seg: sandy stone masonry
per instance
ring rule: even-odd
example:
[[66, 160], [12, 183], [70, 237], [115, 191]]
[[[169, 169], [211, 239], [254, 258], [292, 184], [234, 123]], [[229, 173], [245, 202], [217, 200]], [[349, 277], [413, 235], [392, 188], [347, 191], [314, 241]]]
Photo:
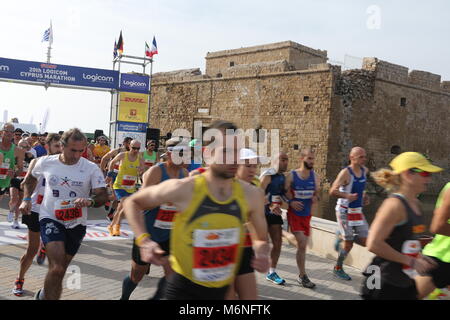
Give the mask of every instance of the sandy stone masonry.
[[[288, 152], [291, 160], [290, 167], [298, 167], [299, 148], [310, 147], [316, 150], [316, 171], [320, 175], [322, 186], [327, 189], [339, 171], [346, 163], [347, 155], [352, 146], [361, 145], [367, 150], [369, 157], [368, 164], [370, 171], [386, 166], [394, 156], [390, 151], [399, 147], [402, 152], [412, 150], [425, 153], [438, 165], [449, 169], [450, 139], [450, 81], [442, 81], [440, 76], [429, 72], [413, 70], [375, 58], [364, 58], [362, 69], [341, 71], [340, 67], [327, 63], [327, 52], [306, 47], [291, 41], [286, 41], [272, 44], [208, 53], [206, 57], [206, 71], [203, 75], [199, 69], [189, 69], [155, 74], [152, 83], [152, 101], [150, 125], [161, 129], [163, 135], [178, 128], [185, 128], [192, 132], [194, 121], [202, 121], [204, 126], [219, 118], [234, 121], [243, 129], [280, 129], [280, 146]], [[450, 177], [448, 171], [434, 176], [430, 191], [436, 194]]]

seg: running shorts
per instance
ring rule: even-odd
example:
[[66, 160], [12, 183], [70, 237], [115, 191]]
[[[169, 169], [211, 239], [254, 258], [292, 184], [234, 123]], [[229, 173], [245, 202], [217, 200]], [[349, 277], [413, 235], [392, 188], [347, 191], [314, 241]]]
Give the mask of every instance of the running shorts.
[[33, 232], [40, 232], [39, 215], [39, 213], [31, 211], [32, 212], [28, 215], [24, 214], [22, 216], [22, 223], [26, 225], [27, 225], [28, 229]]
[[73, 256], [77, 253], [84, 237], [86, 233], [86, 226], [78, 225], [71, 229], [66, 229], [62, 224], [49, 218], [45, 218], [39, 221], [40, 227], [41, 237], [44, 244], [45, 245], [50, 242], [56, 241], [60, 241], [64, 242], [66, 254]]
[[310, 236], [310, 232], [311, 228], [310, 226], [311, 216], [299, 216], [294, 213], [288, 210], [287, 214], [287, 218], [291, 233], [292, 232], [302, 232], [308, 237]]

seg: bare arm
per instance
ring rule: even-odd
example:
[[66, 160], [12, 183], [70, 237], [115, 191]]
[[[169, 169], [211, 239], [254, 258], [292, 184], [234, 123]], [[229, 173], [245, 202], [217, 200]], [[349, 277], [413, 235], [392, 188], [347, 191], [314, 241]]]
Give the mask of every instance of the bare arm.
[[246, 187], [248, 196], [248, 202], [250, 206], [249, 211], [249, 227], [252, 232], [253, 246], [255, 254], [255, 258], [253, 261], [253, 267], [260, 272], [267, 272], [270, 265], [270, 260], [269, 256], [270, 252], [270, 247], [268, 243], [268, 231], [267, 224], [264, 213], [264, 192], [259, 188], [250, 185]]
[[265, 177], [264, 175], [260, 181], [260, 188], [264, 191], [265, 191], [267, 187], [271, 182], [271, 176], [269, 175], [265, 175]]
[[102, 171], [105, 171], [107, 169], [107, 165], [109, 160], [114, 157], [118, 154], [118, 149], [115, 149], [108, 152], [108, 153], [103, 156], [100, 163], [100, 167]]
[[447, 222], [450, 218], [450, 188], [445, 193], [442, 202], [441, 206], [439, 208], [435, 209], [433, 217], [430, 228], [431, 233], [439, 234], [447, 236], [450, 236], [450, 224]]
[[[30, 164], [29, 169], [26, 175], [21, 184], [21, 186], [24, 191], [24, 199], [31, 198], [31, 196], [35, 189], [37, 184], [37, 180], [31, 173], [36, 164], [38, 160], [39, 159], [33, 159]], [[23, 214], [27, 214], [26, 215], [30, 214], [31, 209], [32, 205], [31, 201], [27, 200], [22, 200], [22, 202], [19, 207], [19, 211]]]
[[338, 175], [338, 176], [331, 186], [329, 193], [332, 197], [333, 196], [340, 198], [348, 199], [348, 198], [350, 194], [338, 191], [340, 187], [348, 184], [349, 182], [349, 174], [347, 169], [343, 169]]
[[25, 156], [25, 151], [22, 150], [18, 148], [15, 148], [15, 157], [17, 160], [16, 164], [17, 170], [15, 173], [15, 175], [16, 175], [20, 174], [23, 170], [23, 163]]
[[114, 157], [114, 159], [109, 162], [108, 167], [108, 171], [113, 171], [114, 166], [124, 159], [125, 153], [123, 152]]

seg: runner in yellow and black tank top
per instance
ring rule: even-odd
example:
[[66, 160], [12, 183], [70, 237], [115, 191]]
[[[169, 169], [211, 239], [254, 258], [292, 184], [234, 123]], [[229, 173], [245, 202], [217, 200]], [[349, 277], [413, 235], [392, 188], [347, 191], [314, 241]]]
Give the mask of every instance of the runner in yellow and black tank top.
[[[225, 294], [229, 284], [233, 281], [239, 265], [242, 253], [242, 247], [245, 235], [243, 223], [247, 221], [248, 207], [242, 187], [238, 181], [234, 180], [232, 196], [227, 200], [222, 202], [214, 198], [210, 193], [204, 176], [200, 175], [195, 177], [194, 197], [186, 210], [175, 218], [171, 239], [171, 255], [170, 260], [172, 269], [184, 279], [177, 283], [189, 286], [188, 281], [192, 283], [192, 288], [217, 288], [216, 293], [220, 296]], [[211, 298], [215, 297], [212, 289]]]

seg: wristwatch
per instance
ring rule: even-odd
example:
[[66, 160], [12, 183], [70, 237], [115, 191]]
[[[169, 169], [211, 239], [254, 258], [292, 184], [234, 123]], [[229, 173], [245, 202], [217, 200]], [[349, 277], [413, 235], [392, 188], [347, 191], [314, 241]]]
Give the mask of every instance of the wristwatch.
[[87, 200], [91, 201], [91, 205], [87, 206], [90, 207], [94, 207], [95, 203], [95, 200], [92, 198], [88, 198]]

